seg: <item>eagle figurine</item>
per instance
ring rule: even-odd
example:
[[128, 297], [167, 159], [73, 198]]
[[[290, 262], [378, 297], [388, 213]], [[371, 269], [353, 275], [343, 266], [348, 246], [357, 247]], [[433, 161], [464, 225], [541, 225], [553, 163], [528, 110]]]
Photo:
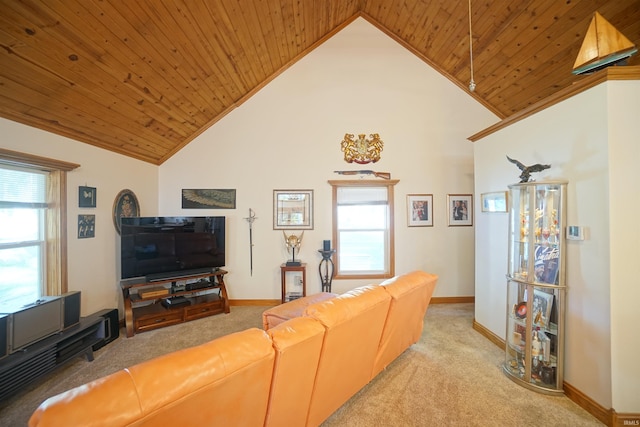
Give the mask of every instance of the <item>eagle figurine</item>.
[[538, 172], [542, 171], [551, 167], [551, 165], [539, 164], [535, 164], [530, 166], [526, 166], [518, 160], [512, 159], [508, 156], [506, 156], [509, 162], [514, 164], [521, 170], [520, 179], [521, 179], [520, 183], [524, 183], [529, 182], [531, 173]]

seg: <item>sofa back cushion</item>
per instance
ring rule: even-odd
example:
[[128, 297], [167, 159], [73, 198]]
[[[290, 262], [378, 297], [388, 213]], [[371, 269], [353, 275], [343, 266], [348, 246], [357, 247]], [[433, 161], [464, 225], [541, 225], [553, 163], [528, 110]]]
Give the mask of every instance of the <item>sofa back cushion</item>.
[[410, 273], [390, 279], [379, 285], [388, 292], [391, 297], [391, 302], [381, 339], [372, 374], [373, 378], [410, 346], [418, 341], [422, 332], [424, 317], [439, 276], [421, 271], [415, 271]]
[[369, 382], [391, 298], [385, 290], [379, 286], [365, 286], [350, 291], [330, 300], [310, 305], [305, 311], [305, 315], [318, 320], [325, 328], [325, 334], [313, 391], [307, 424], [315, 426], [320, 424], [361, 388]]
[[254, 328], [227, 335], [197, 347], [175, 352], [149, 362], [128, 368], [137, 387], [140, 403], [144, 416], [136, 425], [153, 426], [163, 425], [188, 426], [219, 425], [248, 426], [263, 425], [265, 419], [275, 354], [271, 341], [264, 331]]
[[323, 326], [316, 320], [308, 317], [297, 317], [279, 324], [267, 331], [273, 342], [276, 353], [276, 357], [266, 422], [266, 427], [295, 426], [304, 426], [306, 422], [325, 330]]
[[263, 425], [265, 421], [275, 354], [270, 338], [261, 329], [254, 328], [222, 337], [202, 345], [178, 351], [147, 361], [88, 384], [65, 392], [44, 402], [32, 416], [29, 427], [70, 426], [193, 426], [216, 425], [250, 426]]
[[136, 387], [129, 373], [125, 369], [49, 398], [42, 403], [31, 416], [28, 425], [32, 427], [61, 427], [89, 425], [99, 427], [128, 425], [133, 420], [139, 419], [143, 414], [138, 404]]

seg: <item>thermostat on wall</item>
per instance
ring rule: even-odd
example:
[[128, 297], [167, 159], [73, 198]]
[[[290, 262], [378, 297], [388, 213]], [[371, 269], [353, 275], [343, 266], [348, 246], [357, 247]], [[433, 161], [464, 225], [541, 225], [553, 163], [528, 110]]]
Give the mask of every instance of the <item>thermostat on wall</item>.
[[584, 240], [584, 232], [583, 227], [579, 226], [567, 226], [566, 231], [566, 238], [569, 240]]

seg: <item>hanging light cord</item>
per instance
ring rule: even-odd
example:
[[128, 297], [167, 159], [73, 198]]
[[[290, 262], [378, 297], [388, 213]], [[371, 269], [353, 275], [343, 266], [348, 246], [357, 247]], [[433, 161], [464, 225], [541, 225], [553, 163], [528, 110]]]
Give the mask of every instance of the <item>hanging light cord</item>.
[[470, 76], [469, 91], [474, 92], [476, 85], [474, 80], [473, 65], [473, 49], [472, 44], [473, 46], [472, 37], [471, 4], [471, 0], [467, 3], [469, 4], [469, 35], [470, 39], [469, 43], [470, 49]]

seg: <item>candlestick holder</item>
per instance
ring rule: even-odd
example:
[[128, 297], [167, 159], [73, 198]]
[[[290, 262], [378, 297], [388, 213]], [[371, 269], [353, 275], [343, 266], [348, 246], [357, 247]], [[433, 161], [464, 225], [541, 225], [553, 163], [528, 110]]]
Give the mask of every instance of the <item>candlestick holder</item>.
[[334, 276], [334, 265], [333, 261], [331, 257], [337, 251], [333, 250], [321, 250], [323, 249], [317, 251], [322, 255], [322, 259], [319, 265], [319, 269], [318, 269], [322, 286], [322, 292], [331, 292], [332, 280]]

